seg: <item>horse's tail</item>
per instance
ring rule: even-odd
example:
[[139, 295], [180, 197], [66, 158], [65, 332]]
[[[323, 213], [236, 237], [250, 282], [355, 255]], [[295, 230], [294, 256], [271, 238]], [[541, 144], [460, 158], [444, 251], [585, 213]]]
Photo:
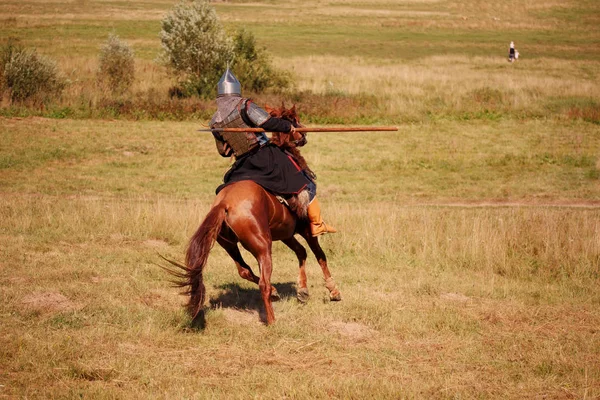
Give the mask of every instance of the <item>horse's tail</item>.
[[192, 318], [192, 325], [195, 327], [203, 328], [205, 323], [203, 306], [205, 301], [205, 287], [203, 281], [203, 270], [206, 264], [209, 253], [217, 237], [221, 230], [222, 225], [226, 217], [226, 211], [224, 207], [216, 204], [209, 212], [195, 233], [190, 239], [186, 255], [186, 266], [172, 261], [166, 260], [182, 271], [166, 270], [172, 275], [178, 278], [174, 283], [176, 287], [187, 288], [183, 293], [190, 296], [187, 306], [188, 312]]

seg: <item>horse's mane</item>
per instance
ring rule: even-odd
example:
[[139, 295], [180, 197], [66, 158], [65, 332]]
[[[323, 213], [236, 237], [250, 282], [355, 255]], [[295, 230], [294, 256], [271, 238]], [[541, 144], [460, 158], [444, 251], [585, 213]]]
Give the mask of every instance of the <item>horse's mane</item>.
[[[297, 147], [306, 144], [306, 133], [303, 133], [304, 138], [300, 144], [296, 143], [289, 133], [274, 132], [271, 137], [272, 142], [281, 148], [289, 152], [294, 158], [302, 170], [306, 171], [314, 180], [317, 177], [307, 164], [307, 163]], [[288, 110], [283, 103], [280, 108], [272, 108], [268, 106], [265, 107], [266, 111], [273, 117], [284, 119], [289, 121], [296, 127], [303, 127], [299, 120], [296, 110], [295, 105]]]

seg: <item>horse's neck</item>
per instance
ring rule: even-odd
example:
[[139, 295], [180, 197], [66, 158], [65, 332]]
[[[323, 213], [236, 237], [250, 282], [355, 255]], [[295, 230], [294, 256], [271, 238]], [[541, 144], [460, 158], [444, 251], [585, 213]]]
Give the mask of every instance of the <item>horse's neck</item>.
[[292, 147], [294, 148], [290, 148], [286, 149], [294, 158], [297, 162], [300, 168], [303, 170], [312, 172], [307, 164], [307, 163], [305, 159], [301, 154], [298, 148], [296, 147]]
[[[272, 138], [272, 142], [285, 151], [289, 152], [293, 157], [300, 168], [308, 173], [309, 175], [314, 177], [315, 175], [308, 165], [297, 146], [291, 145], [289, 141], [292, 139], [290, 134], [286, 133], [273, 133]], [[295, 107], [287, 111], [282, 104], [282, 108], [274, 109], [267, 107], [271, 116], [289, 121], [296, 127], [300, 126], [295, 113]]]

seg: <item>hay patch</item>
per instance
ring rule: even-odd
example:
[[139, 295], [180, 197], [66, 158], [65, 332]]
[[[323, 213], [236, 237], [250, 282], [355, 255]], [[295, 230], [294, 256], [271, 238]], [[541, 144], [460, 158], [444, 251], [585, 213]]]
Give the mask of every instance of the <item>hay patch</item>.
[[459, 293], [447, 292], [449, 293], [444, 293], [440, 294], [440, 298], [443, 300], [454, 302], [465, 303], [463, 302], [467, 302], [471, 299], [469, 297]]
[[140, 302], [149, 307], [154, 308], [171, 309], [175, 307], [178, 307], [179, 301], [178, 302], [179, 295], [167, 289], [157, 289], [146, 293], [139, 298]]
[[377, 331], [363, 324], [355, 322], [348, 322], [337, 321], [330, 323], [330, 330], [335, 332], [344, 337], [357, 342], [366, 341], [378, 334]]
[[243, 310], [232, 308], [223, 308], [222, 311], [226, 321], [234, 324], [241, 325], [260, 325], [259, 313], [255, 311], [249, 310]]
[[42, 312], [56, 312], [74, 310], [79, 307], [62, 294], [54, 292], [44, 292], [42, 293], [34, 293], [26, 296], [22, 299], [22, 303], [27, 309]]
[[154, 239], [151, 239], [144, 241], [144, 245], [154, 248], [161, 248], [168, 247], [169, 245], [166, 241], [162, 240]]

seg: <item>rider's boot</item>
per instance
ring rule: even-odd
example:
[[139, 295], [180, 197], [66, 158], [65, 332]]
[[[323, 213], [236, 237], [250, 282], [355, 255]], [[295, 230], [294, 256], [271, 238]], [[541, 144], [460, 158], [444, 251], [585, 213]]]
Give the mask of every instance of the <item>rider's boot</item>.
[[326, 225], [323, 220], [321, 216], [321, 212], [320, 205], [316, 197], [315, 197], [309, 205], [307, 210], [308, 216], [310, 223], [310, 227], [312, 236], [315, 237], [327, 233], [334, 233], [338, 231], [331, 226]]

